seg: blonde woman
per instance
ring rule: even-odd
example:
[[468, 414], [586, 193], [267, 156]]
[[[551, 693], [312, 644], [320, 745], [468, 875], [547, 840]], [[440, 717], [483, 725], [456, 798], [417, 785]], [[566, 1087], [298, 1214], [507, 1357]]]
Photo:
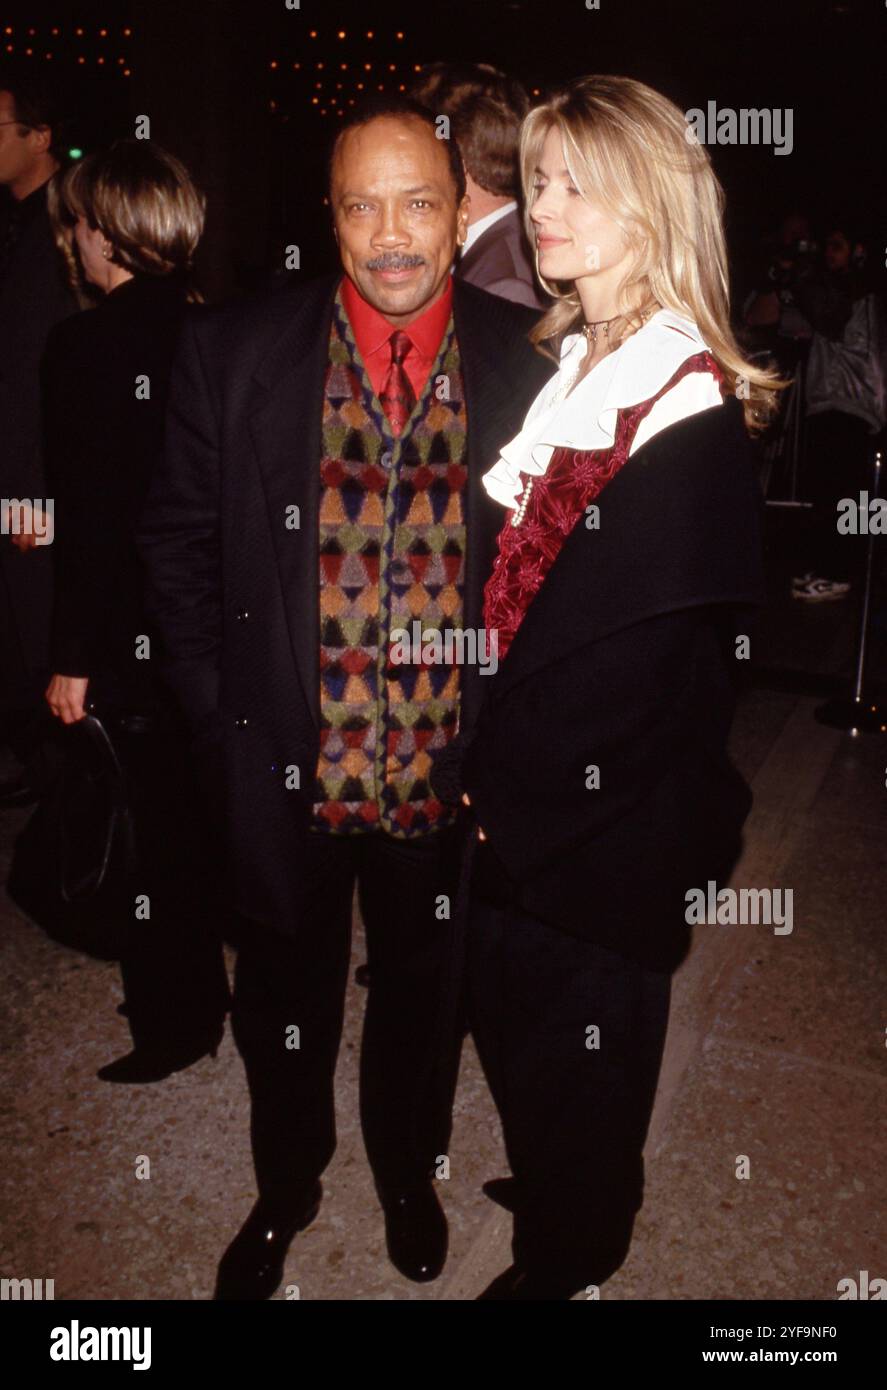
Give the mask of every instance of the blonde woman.
[[606, 1280], [624, 1261], [643, 1194], [643, 1148], [657, 1084], [669, 1009], [670, 976], [690, 944], [684, 894], [728, 873], [752, 798], [725, 752], [746, 625], [742, 609], [763, 599], [757, 488], [749, 452], [749, 433], [765, 421], [778, 382], [743, 359], [730, 331], [721, 192], [705, 150], [694, 141], [679, 109], [655, 91], [626, 77], [594, 77], [578, 80], [529, 115], [522, 129], [521, 160], [528, 224], [542, 284], [557, 300], [530, 335], [558, 366], [519, 432], [485, 476], [485, 488], [502, 510], [498, 551], [485, 592], [485, 625], [498, 636], [499, 663], [478, 716], [439, 759], [433, 785], [449, 801], [462, 797], [475, 820], [466, 947], [469, 1019], [501, 1117], [512, 1176], [489, 1191], [514, 1213], [513, 1264], [480, 1297], [503, 1300], [564, 1299]]

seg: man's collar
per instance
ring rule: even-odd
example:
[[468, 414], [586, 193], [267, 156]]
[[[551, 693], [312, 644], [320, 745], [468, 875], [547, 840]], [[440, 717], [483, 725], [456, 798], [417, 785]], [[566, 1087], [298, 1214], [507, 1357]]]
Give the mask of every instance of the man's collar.
[[[354, 330], [363, 358], [387, 344], [397, 327], [363, 297], [349, 276], [343, 275], [340, 291], [343, 306]], [[438, 299], [404, 329], [419, 355], [432, 358], [436, 355], [451, 312], [453, 278], [450, 274], [443, 292]]]
[[49, 179], [34, 189], [20, 201], [10, 197], [9, 204], [17, 221], [22, 222], [27, 221], [45, 208]]
[[466, 240], [462, 248], [463, 257], [467, 254], [485, 232], [497, 222], [510, 213], [517, 210], [517, 203], [512, 200], [487, 214], [470, 225], [467, 232]]

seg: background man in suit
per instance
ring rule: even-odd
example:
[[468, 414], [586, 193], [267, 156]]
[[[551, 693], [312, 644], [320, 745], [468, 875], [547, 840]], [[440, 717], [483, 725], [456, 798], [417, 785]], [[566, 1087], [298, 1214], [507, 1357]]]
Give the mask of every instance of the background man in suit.
[[487, 291], [540, 310], [550, 303], [538, 285], [517, 199], [520, 182], [517, 161], [520, 126], [530, 106], [522, 83], [486, 64], [453, 64], [442, 62], [425, 67], [413, 87], [415, 97], [437, 116], [446, 115], [463, 155], [470, 206], [468, 231], [455, 274]]
[[[0, 407], [0, 497], [30, 502], [47, 499], [40, 445], [39, 363], [51, 326], [78, 308], [52, 236], [46, 203], [48, 182], [59, 166], [57, 111], [50, 93], [35, 80], [0, 71]], [[50, 545], [34, 542], [41, 535], [52, 536], [41, 508], [34, 514], [27, 508], [24, 527], [7, 513], [0, 539], [0, 737], [23, 759], [29, 750], [29, 730], [36, 715], [43, 712], [43, 693], [49, 673], [48, 651], [52, 590]], [[33, 798], [23, 773], [0, 787], [1, 804], [22, 804]]]
[[389, 1256], [401, 1272], [416, 1281], [436, 1278], [446, 1258], [447, 1228], [431, 1179], [450, 1114], [440, 1114], [435, 1026], [455, 895], [462, 820], [435, 797], [428, 782], [431, 762], [478, 706], [479, 668], [394, 662], [394, 630], [480, 628], [483, 591], [501, 518], [480, 484], [481, 474], [516, 431], [549, 369], [526, 339], [535, 315], [451, 278], [453, 256], [468, 226], [464, 175], [457, 143], [436, 138], [433, 116], [408, 98], [393, 98], [364, 108], [341, 129], [332, 153], [330, 198], [344, 273], [210, 312], [186, 329], [172, 386], [166, 455], [141, 524], [141, 547], [149, 572], [149, 604], [168, 650], [166, 672], [198, 734], [198, 749], [225, 813], [234, 903], [246, 922], [237, 965], [232, 1023], [251, 1093], [251, 1137], [260, 1198], [221, 1262], [216, 1298], [259, 1299], [274, 1293], [290, 1241], [317, 1214], [321, 1175], [335, 1148], [333, 1080], [342, 1022], [355, 884], [367, 935], [370, 982], [361, 1058], [361, 1116], [366, 1148], [385, 1215]]

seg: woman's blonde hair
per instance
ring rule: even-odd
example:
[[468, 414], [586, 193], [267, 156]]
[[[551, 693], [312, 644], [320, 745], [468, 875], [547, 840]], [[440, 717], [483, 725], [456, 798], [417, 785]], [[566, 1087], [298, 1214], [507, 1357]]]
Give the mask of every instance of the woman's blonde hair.
[[[535, 245], [535, 231], [530, 217], [535, 179], [544, 140], [554, 126], [562, 138], [565, 165], [580, 195], [602, 207], [622, 229], [636, 258], [619, 288], [625, 304], [653, 301], [694, 321], [725, 376], [728, 390], [743, 401], [746, 426], [752, 432], [763, 429], [775, 407], [777, 393], [789, 384], [772, 371], [746, 360], [731, 331], [727, 258], [723, 224], [724, 195], [705, 148], [699, 144], [679, 108], [660, 93], [633, 79], [611, 76], [579, 78], [529, 113], [522, 128], [519, 154], [530, 245]], [[576, 287], [549, 283], [540, 275], [541, 282], [556, 301], [529, 335], [541, 351], [557, 359], [561, 340], [584, 321]], [[638, 313], [630, 309], [615, 329], [641, 326]]]
[[91, 153], [53, 180], [49, 196], [49, 207], [57, 241], [63, 251], [76, 288], [82, 288], [82, 275], [71, 245], [71, 227], [83, 216], [92, 228], [100, 230], [112, 247], [111, 260], [130, 272], [159, 277], [176, 273], [189, 275], [205, 222], [205, 198], [196, 188], [184, 164], [150, 140], [127, 139], [116, 142], [108, 150]]

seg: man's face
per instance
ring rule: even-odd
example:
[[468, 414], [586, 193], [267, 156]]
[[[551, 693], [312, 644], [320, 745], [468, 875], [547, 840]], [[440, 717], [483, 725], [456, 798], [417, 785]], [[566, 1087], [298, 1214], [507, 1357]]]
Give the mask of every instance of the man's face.
[[347, 131], [340, 141], [332, 167], [331, 199], [342, 266], [365, 299], [394, 324], [404, 327], [420, 315], [444, 290], [456, 249], [466, 235], [469, 207], [467, 195], [459, 204], [446, 150], [427, 125], [415, 118], [379, 117], [358, 128]]
[[835, 230], [827, 237], [824, 250], [825, 260], [828, 269], [834, 272], [846, 270], [849, 266], [851, 254], [851, 246], [849, 240], [845, 234], [839, 230]]
[[13, 185], [28, 173], [42, 153], [46, 142], [40, 132], [29, 130], [23, 135], [24, 127], [17, 124], [14, 99], [10, 92], [0, 89], [0, 185]]

